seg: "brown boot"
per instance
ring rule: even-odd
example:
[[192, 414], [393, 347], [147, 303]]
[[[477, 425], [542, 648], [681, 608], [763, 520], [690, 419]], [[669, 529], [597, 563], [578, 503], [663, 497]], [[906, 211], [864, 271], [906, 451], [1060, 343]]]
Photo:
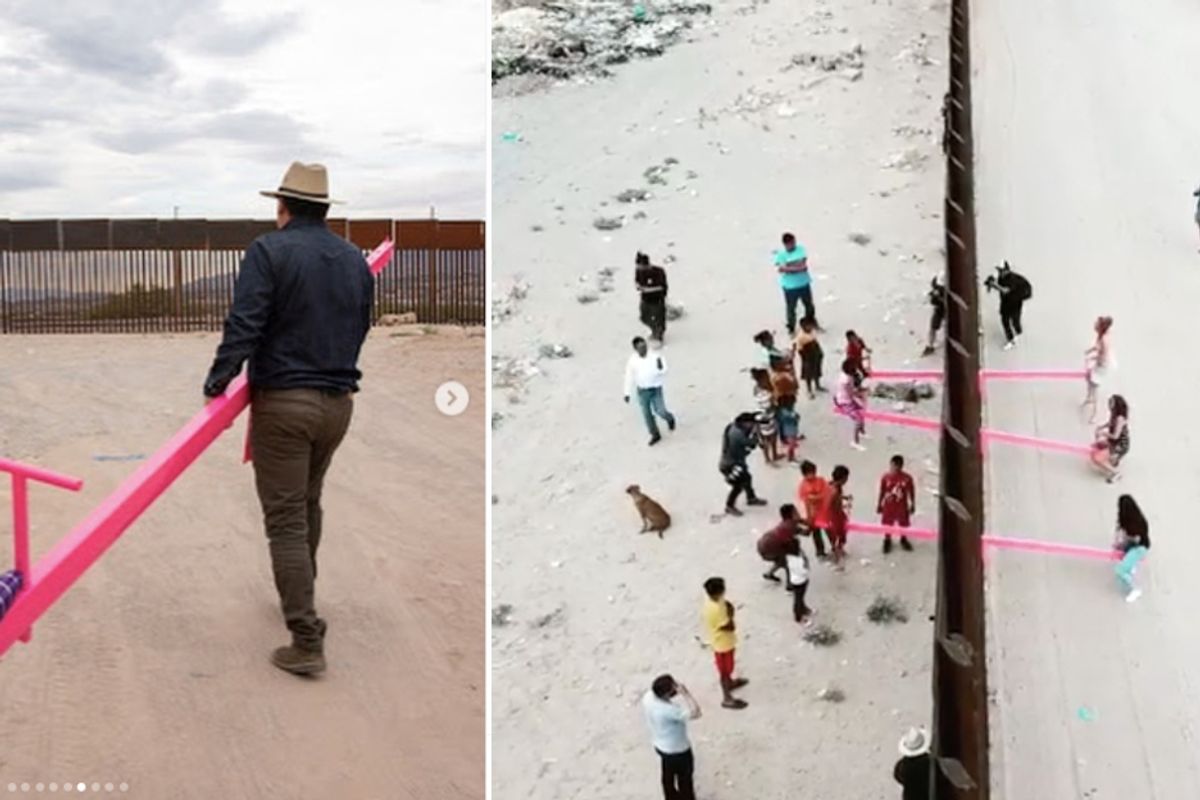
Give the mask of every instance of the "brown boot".
[[326, 669], [326, 664], [323, 654], [320, 650], [312, 650], [299, 648], [295, 646], [288, 646], [275, 649], [271, 655], [271, 662], [278, 668], [295, 675], [306, 676], [318, 674]]

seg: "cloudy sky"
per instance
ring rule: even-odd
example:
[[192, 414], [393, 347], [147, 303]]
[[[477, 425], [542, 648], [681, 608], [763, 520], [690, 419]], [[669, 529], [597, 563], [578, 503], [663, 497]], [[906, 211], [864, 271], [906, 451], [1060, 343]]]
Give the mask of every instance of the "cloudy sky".
[[488, 23], [485, 0], [293, 0], [287, 3], [235, 0], [0, 0], [0, 218], [172, 216], [176, 206], [180, 217], [272, 217], [274, 208], [257, 190], [275, 188], [291, 160], [320, 161], [328, 166], [333, 197], [348, 202], [335, 213], [355, 216], [427, 217], [432, 204], [442, 219], [481, 219], [485, 210]]

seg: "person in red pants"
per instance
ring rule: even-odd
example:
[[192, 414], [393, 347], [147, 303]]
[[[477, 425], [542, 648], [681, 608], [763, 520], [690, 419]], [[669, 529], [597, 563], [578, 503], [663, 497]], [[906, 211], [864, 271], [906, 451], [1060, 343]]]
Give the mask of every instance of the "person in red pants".
[[[907, 530], [911, 525], [911, 516], [915, 511], [915, 481], [904, 469], [904, 458], [900, 455], [894, 455], [890, 462], [890, 469], [881, 477], [877, 510], [881, 517], [882, 526]], [[890, 532], [884, 536], [883, 553], [891, 553], [893, 547], [892, 536]], [[909, 551], [913, 549], [910, 541], [906, 536], [900, 535], [900, 545], [903, 550]]]

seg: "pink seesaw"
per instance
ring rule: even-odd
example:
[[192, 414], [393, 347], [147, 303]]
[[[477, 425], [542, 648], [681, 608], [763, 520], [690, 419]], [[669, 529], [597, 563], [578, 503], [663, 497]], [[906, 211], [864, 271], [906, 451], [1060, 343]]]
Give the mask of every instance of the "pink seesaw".
[[[999, 442], [1076, 455], [1090, 455], [1091, 448], [1084, 445], [988, 429], [983, 429], [980, 434], [985, 446], [993, 442]], [[942, 426], [941, 421], [895, 413], [875, 411], [866, 408], [862, 413], [865, 420], [878, 422], [929, 431], [939, 431]], [[836, 413], [846, 416], [846, 412], [835, 406]]]
[[[1081, 380], [1087, 377], [1086, 370], [1040, 369], [1022, 370], [983, 369], [978, 372], [981, 381], [997, 380], [1002, 381], [1074, 380]], [[885, 380], [941, 380], [943, 376], [942, 370], [870, 370], [868, 379]]]
[[[12, 605], [0, 620], [0, 657], [18, 640], [29, 642], [33, 625], [138, 518], [234, 421], [250, 404], [250, 388], [244, 372], [232, 381], [224, 394], [211, 401], [42, 558], [30, 568], [28, 549], [28, 506], [24, 481], [31, 479], [76, 491], [83, 485], [80, 481], [33, 467], [0, 461], [0, 470], [12, 473], [14, 482], [13, 504], [16, 565], [22, 580], [21, 588]], [[378, 274], [391, 260], [395, 244], [387, 239], [369, 255], [368, 262], [373, 274]]]
[[[982, 539], [984, 545], [997, 548], [1064, 556], [1112, 561], [1122, 558], [1120, 553], [1113, 549], [1001, 536], [985, 534]], [[928, 528], [901, 528], [872, 523], [850, 522], [847, 527], [849, 532], [883, 535], [903, 536], [921, 540], [936, 540], [938, 536], [936, 530]]]

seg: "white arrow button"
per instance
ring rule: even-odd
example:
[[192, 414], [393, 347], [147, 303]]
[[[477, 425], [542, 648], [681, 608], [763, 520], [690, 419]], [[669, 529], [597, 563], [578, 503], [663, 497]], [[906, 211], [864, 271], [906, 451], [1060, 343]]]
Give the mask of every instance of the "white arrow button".
[[470, 398], [467, 389], [460, 383], [456, 381], [448, 381], [439, 386], [435, 394], [435, 403], [439, 412], [447, 416], [457, 416], [463, 413], [469, 405]]

